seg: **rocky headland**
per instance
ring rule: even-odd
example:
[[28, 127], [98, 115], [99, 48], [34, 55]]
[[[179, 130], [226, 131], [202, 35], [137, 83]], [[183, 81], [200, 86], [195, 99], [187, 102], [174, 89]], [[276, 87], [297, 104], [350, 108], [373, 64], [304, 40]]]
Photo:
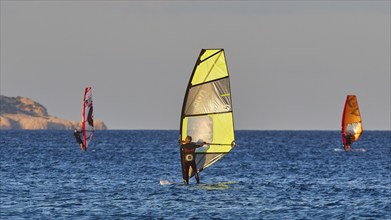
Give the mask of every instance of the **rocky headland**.
[[[37, 102], [28, 98], [17, 96], [19, 97], [9, 97], [0, 95], [0, 129], [28, 129], [32, 130], [36, 129], [40, 129], [44, 130], [49, 129], [58, 129], [56, 130], [72, 129], [76, 127], [80, 128], [80, 122], [75, 121], [71, 121], [52, 116], [48, 114], [47, 110], [44, 106]], [[106, 130], [107, 128], [103, 121], [99, 120], [94, 120], [94, 125], [95, 129]]]

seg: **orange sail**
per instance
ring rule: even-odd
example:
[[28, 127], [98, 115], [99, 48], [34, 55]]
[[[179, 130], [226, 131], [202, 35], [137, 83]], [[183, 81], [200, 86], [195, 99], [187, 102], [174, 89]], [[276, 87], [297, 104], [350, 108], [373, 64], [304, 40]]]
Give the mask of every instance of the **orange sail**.
[[[362, 122], [358, 104], [357, 99], [355, 95], [348, 95], [345, 104], [342, 119], [342, 139], [344, 146], [349, 145], [358, 140], [361, 135], [363, 131], [362, 126]], [[347, 139], [350, 138], [350, 140]]]

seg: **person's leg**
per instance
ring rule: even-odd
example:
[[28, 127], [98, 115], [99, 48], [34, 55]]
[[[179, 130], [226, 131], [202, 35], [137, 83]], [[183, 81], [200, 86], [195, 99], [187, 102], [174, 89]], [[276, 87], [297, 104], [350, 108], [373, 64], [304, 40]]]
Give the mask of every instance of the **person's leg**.
[[189, 166], [190, 168], [189, 162], [185, 162], [184, 165], [185, 171], [184, 178], [186, 179], [184, 179], [186, 184], [189, 184]]
[[198, 171], [195, 171], [194, 176], [195, 174], [196, 181], [199, 185], [200, 181]]
[[192, 161], [191, 166], [193, 170], [195, 178], [196, 178], [196, 182], [199, 183], [200, 181], [199, 182], [199, 177], [195, 162], [196, 161]]

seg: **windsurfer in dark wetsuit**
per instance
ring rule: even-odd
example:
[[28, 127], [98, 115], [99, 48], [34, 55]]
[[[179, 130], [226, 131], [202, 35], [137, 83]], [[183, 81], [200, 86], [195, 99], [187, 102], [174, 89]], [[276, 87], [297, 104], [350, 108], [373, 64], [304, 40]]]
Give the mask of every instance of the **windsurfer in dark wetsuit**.
[[184, 180], [186, 184], [189, 184], [189, 168], [191, 167], [194, 173], [197, 183], [199, 183], [199, 177], [198, 172], [195, 161], [195, 149], [203, 146], [207, 142], [202, 142], [201, 144], [197, 144], [192, 142], [192, 138], [191, 136], [187, 136], [183, 144], [181, 141], [181, 146], [183, 154], [184, 164], [184, 171], [185, 175], [184, 176]]
[[350, 145], [352, 144], [352, 140], [353, 138], [352, 134], [348, 133], [349, 134], [345, 134], [344, 138], [345, 137], [344, 151], [350, 151]]
[[77, 130], [77, 128], [75, 128], [74, 131], [74, 135], [78, 144], [79, 144], [82, 151], [85, 151], [85, 147], [82, 140], [80, 136], [80, 132], [81, 134], [82, 132]]

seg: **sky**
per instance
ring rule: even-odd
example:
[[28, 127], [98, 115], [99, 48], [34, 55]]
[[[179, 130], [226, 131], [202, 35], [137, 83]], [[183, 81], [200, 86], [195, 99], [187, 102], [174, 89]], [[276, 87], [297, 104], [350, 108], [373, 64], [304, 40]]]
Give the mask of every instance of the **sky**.
[[188, 81], [201, 48], [224, 48], [231, 80], [231, 87], [235, 125], [237, 129], [275, 130], [340, 130], [343, 106], [348, 93], [357, 95], [363, 122], [364, 130], [391, 130], [390, 89], [390, 1], [160, 1], [13, 1], [1, 0], [0, 55], [1, 95], [29, 97], [45, 106], [50, 115], [77, 121], [81, 119], [81, 109], [84, 87], [89, 86], [93, 88], [94, 118], [103, 120], [110, 129], [179, 129], [181, 109]]

